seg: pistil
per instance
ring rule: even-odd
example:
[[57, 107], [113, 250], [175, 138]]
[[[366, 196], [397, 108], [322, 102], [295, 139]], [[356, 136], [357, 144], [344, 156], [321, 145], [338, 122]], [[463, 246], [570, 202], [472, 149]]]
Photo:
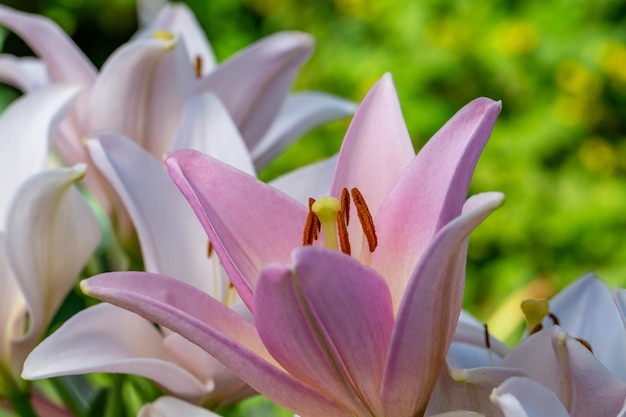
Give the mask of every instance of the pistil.
[[318, 218], [322, 228], [327, 247], [331, 249], [338, 250], [339, 248], [337, 240], [337, 216], [341, 209], [341, 203], [335, 198], [330, 196], [326, 196], [319, 199], [313, 203], [311, 210]]

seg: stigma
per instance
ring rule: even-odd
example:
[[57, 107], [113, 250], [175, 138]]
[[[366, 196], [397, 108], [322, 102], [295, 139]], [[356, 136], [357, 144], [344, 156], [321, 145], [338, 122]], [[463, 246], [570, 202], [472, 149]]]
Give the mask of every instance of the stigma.
[[369, 252], [373, 253], [377, 245], [377, 238], [372, 216], [362, 194], [356, 187], [349, 192], [344, 188], [339, 199], [331, 196], [326, 196], [316, 200], [309, 197], [309, 209], [303, 233], [302, 245], [311, 245], [323, 234], [326, 246], [331, 249], [340, 250], [344, 253], [350, 255], [352, 250], [349, 237], [348, 228], [350, 217], [350, 205], [352, 200], [365, 238], [367, 242]]

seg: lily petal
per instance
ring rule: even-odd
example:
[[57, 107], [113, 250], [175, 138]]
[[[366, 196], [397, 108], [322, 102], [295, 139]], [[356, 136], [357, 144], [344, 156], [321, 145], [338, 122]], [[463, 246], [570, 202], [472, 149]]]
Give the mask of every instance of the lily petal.
[[355, 103], [332, 95], [318, 92], [300, 92], [287, 97], [273, 123], [260, 141], [251, 151], [257, 169], [264, 167], [295, 139], [301, 136], [314, 127], [324, 122], [343, 118], [352, 115], [357, 107]]
[[350, 416], [347, 411], [332, 403], [311, 388], [298, 381], [277, 367], [270, 355], [264, 347], [255, 329], [252, 325], [222, 304], [206, 294], [180, 281], [160, 275], [136, 272], [122, 272], [102, 274], [81, 282], [81, 288], [87, 294], [135, 312], [180, 334], [201, 347], [229, 368], [255, 389], [262, 387], [265, 394], [296, 413], [313, 415]]
[[570, 417], [570, 415], [553, 392], [547, 389], [542, 385], [528, 378], [513, 377], [509, 379], [499, 387], [493, 391], [491, 397], [492, 401], [500, 407], [504, 413], [505, 417], [543, 417], [547, 416], [556, 417]]
[[221, 282], [220, 275], [214, 272], [219, 268], [217, 259], [207, 257], [207, 237], [193, 212], [168, 175], [163, 165], [132, 141], [113, 132], [98, 132], [86, 143], [95, 163], [121, 198], [133, 221], [140, 241], [146, 271], [165, 274], [183, 280], [218, 298], [222, 292], [221, 288], [228, 286], [228, 282]]
[[[406, 279], [410, 274], [434, 234], [461, 213], [461, 209], [465, 201], [473, 169], [488, 138], [501, 107], [500, 103], [486, 98], [480, 98], [468, 104], [443, 126], [418, 154], [386, 198], [375, 219], [377, 225], [379, 246], [372, 260], [373, 265], [388, 281], [396, 304], [406, 285]], [[410, 217], [405, 213], [415, 213]]]
[[[448, 347], [452, 340], [460, 312], [464, 285], [466, 253], [469, 233], [493, 211], [502, 205], [504, 197], [499, 193], [486, 193], [473, 196], [466, 203], [463, 214], [452, 221], [437, 233], [421, 258], [412, 275], [398, 311], [388, 355], [381, 393], [387, 415], [418, 415], [424, 411], [429, 397], [437, 379], [439, 370], [443, 366]], [[418, 340], [419, 346], [415, 345]]]
[[211, 92], [205, 92], [192, 97], [187, 101], [173, 145], [171, 150], [184, 149], [192, 149], [202, 152], [251, 175], [256, 175], [249, 152], [236, 126], [227, 110], [217, 95]]
[[208, 410], [191, 404], [173, 397], [161, 397], [152, 403], [144, 405], [139, 412], [138, 417], [177, 417], [181, 416], [190, 417], [221, 417], [218, 415]]
[[156, 31], [165, 31], [179, 36], [185, 44], [187, 50], [193, 64], [198, 56], [201, 62], [201, 75], [205, 75], [212, 71], [216, 66], [216, 62], [214, 54], [204, 32], [188, 6], [183, 3], [178, 3], [174, 4], [166, 4], [153, 19], [151, 19], [150, 23], [135, 35], [132, 39], [147, 39], [152, 37]]
[[254, 149], [270, 126], [292, 84], [298, 69], [311, 53], [313, 46], [313, 39], [308, 35], [298, 32], [282, 32], [264, 38], [225, 61], [212, 72], [198, 82], [197, 91], [212, 91], [218, 94], [239, 128], [250, 150]]
[[367, 201], [371, 213], [374, 218], [387, 194], [398, 180], [404, 170], [416, 156], [402, 114], [396, 91], [390, 74], [385, 74], [370, 90], [359, 106], [344, 139], [338, 158], [337, 167], [330, 192], [332, 196], [340, 197], [342, 189], [356, 187], [360, 189]]
[[272, 265], [264, 268], [258, 281], [255, 296], [255, 324], [264, 343], [270, 352], [290, 374], [312, 386], [352, 411], [356, 415], [382, 415], [379, 392], [385, 358], [394, 321], [390, 295], [384, 279], [373, 270], [363, 266], [356, 260], [339, 252], [322, 248], [302, 247], [294, 251], [294, 268]]
[[158, 39], [154, 38], [129, 42], [117, 50], [105, 63], [93, 88], [85, 115], [86, 121], [85, 131], [92, 132], [101, 129], [114, 130], [134, 140], [155, 157], [160, 159], [170, 148], [186, 99], [192, 95], [194, 78], [183, 44], [175, 40]]
[[18, 340], [23, 349], [23, 359], [38, 340], [61, 303], [71, 288], [87, 260], [99, 243], [101, 234], [98, 222], [90, 208], [73, 185], [84, 176], [85, 165], [69, 168], [62, 168], [43, 172], [35, 175], [28, 180], [18, 189], [7, 214], [7, 223], [5, 248], [9, 262], [27, 303], [29, 316], [28, 327], [22, 338]]
[[51, 20], [41, 16], [20, 12], [5, 6], [0, 6], [0, 23], [19, 35], [38, 56], [46, 63], [51, 79], [57, 82], [65, 82], [80, 83], [86, 88], [93, 84], [97, 75], [97, 71], [93, 65], [65, 32], [55, 23]]
[[26, 93], [40, 89], [49, 83], [47, 69], [44, 63], [38, 59], [30, 57], [19, 58], [12, 55], [4, 54], [0, 54], [0, 80], [15, 87]]
[[39, 379], [65, 375], [72, 375], [96, 372], [122, 373], [139, 375], [151, 379], [173, 394], [189, 399], [197, 399], [210, 392], [212, 386], [206, 386], [196, 377], [175, 363], [175, 358], [163, 347], [163, 337], [150, 322], [133, 313], [105, 303], [101, 303], [80, 312], [71, 318], [35, 348], [25, 361], [22, 377], [26, 379]]
[[[614, 352], [626, 352], [626, 332], [614, 330], [623, 326], [620, 313], [613, 300], [613, 295], [605, 283], [592, 273], [588, 273], [564, 289], [550, 301], [550, 310], [559, 320], [561, 327], [574, 337], [583, 339], [591, 345], [594, 354], [598, 359], [602, 363], [616, 375], [626, 382], [626, 355], [616, 354]], [[545, 327], [552, 325], [550, 319], [543, 322]]]
[[[203, 226], [215, 250], [238, 293], [249, 309], [253, 309], [252, 293], [262, 267], [271, 262], [289, 264], [291, 249], [301, 245], [302, 229], [306, 221], [307, 208], [270, 186], [244, 173], [208, 156], [192, 150], [181, 150], [172, 153], [165, 162], [173, 181], [186, 197]], [[250, 201], [254, 206], [245, 203]]]
[[16, 190], [28, 177], [46, 168], [48, 164], [50, 139], [60, 119], [66, 112], [79, 90], [75, 87], [61, 86], [51, 86], [24, 96], [15, 101], [0, 117], [0, 127], [3, 137], [0, 141], [0, 155], [2, 159], [0, 166], [0, 175], [3, 179], [2, 196], [0, 200], [0, 221], [5, 221], [7, 206]]

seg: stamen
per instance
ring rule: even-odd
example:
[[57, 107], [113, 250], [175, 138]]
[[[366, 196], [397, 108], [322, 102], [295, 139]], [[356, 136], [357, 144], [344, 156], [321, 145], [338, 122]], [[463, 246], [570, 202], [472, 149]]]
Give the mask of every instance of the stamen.
[[487, 349], [489, 364], [490, 366], [494, 366], [494, 365], [491, 348], [489, 331], [488, 329], [488, 325], [484, 322], [484, 326], [485, 344]]
[[358, 217], [362, 227], [364, 235], [368, 242], [369, 251], [373, 253], [377, 245], [377, 239], [373, 219], [365, 201], [365, 200], [360, 192], [357, 188], [352, 188], [351, 193], [354, 204], [357, 211]]
[[549, 313], [549, 305], [547, 300], [540, 300], [526, 299], [521, 304], [521, 308], [525, 316], [527, 324], [528, 334], [531, 335], [538, 332], [543, 328], [542, 321]]
[[325, 196], [314, 202], [311, 207], [311, 211], [317, 215], [323, 231], [327, 248], [338, 250], [337, 233], [337, 216], [340, 211], [341, 207], [340, 201], [333, 197]]
[[344, 254], [351, 255], [351, 248], [349, 240], [349, 236], [348, 232], [347, 225], [344, 221], [346, 217], [342, 211], [337, 212], [337, 223], [339, 239], [341, 250]]
[[548, 315], [553, 322], [553, 325], [557, 325], [560, 326], [560, 322], [557, 317], [557, 316], [550, 312]]
[[348, 188], [343, 188], [341, 195], [341, 207], [340, 212], [344, 213], [345, 219], [345, 225], [348, 226], [349, 224], [350, 202], [350, 195], [347, 189]]
[[213, 246], [211, 242], [212, 241], [207, 241], [207, 257], [210, 258], [212, 256], [213, 252]]
[[589, 342], [584, 339], [580, 338], [576, 338], [576, 340], [582, 344], [584, 346], [592, 353], [593, 353], [593, 350]]
[[320, 228], [319, 220], [316, 214], [312, 211], [312, 207], [315, 202], [315, 199], [309, 197], [308, 207], [309, 205], [309, 212], [308, 212], [303, 232], [303, 236], [302, 241], [303, 246], [312, 245], [314, 241], [318, 239], [318, 232]]
[[201, 78], [202, 76], [203, 63], [202, 58], [200, 55], [196, 55], [194, 64], [195, 74], [197, 78]]

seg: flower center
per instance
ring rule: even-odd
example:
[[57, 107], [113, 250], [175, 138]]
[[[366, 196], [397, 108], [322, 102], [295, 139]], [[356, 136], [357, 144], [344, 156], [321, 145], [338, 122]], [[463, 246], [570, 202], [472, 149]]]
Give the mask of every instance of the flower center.
[[344, 187], [340, 199], [330, 196], [326, 196], [316, 200], [309, 197], [309, 211], [304, 228], [302, 241], [303, 245], [312, 245], [314, 241], [318, 240], [319, 234], [323, 233], [326, 246], [331, 249], [340, 250], [350, 256], [351, 248], [348, 230], [351, 199], [354, 204], [364, 237], [367, 241], [369, 253], [373, 253], [377, 245], [377, 238], [373, 219], [362, 194], [357, 188], [353, 188], [350, 192]]

